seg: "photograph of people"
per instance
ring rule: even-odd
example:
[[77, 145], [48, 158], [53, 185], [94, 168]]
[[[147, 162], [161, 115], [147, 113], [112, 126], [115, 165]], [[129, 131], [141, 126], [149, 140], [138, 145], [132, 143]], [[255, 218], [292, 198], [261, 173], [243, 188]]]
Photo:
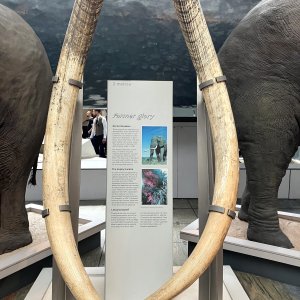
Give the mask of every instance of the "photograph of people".
[[161, 169], [142, 169], [142, 205], [167, 205], [167, 170]]
[[92, 130], [93, 120], [93, 118], [91, 110], [88, 110], [86, 113], [86, 117], [84, 121], [82, 123], [82, 138], [85, 139], [89, 138]]
[[107, 128], [107, 123], [106, 119], [102, 114], [100, 109], [97, 109], [92, 112], [94, 112], [94, 116], [91, 134], [90, 137], [96, 153], [100, 157], [105, 158], [106, 156], [106, 148]]
[[142, 126], [142, 165], [165, 165], [167, 162], [167, 126]]

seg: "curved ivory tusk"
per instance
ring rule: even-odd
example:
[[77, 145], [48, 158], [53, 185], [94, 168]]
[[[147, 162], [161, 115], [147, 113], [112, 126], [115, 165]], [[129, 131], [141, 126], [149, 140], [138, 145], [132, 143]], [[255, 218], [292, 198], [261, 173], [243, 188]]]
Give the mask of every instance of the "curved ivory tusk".
[[[206, 105], [211, 126], [214, 147], [216, 171], [213, 204], [235, 211], [235, 209], [239, 171], [237, 137], [230, 102], [225, 83], [215, 83], [203, 90], [203, 94]], [[205, 272], [222, 246], [227, 232], [231, 223], [231, 218], [226, 214], [211, 212], [202, 235], [194, 251], [181, 268], [173, 277], [156, 292], [146, 299], [153, 300], [171, 299], [188, 287]], [[222, 73], [214, 47], [198, 0], [174, 0], [176, 10], [182, 31], [200, 82], [205, 82], [222, 75]]]
[[60, 211], [59, 206], [69, 204], [68, 187], [68, 177], [70, 144], [72, 127], [76, 102], [85, 64], [87, 54], [96, 25], [98, 16], [101, 9], [103, 0], [76, 0], [70, 20], [61, 53], [54, 82], [49, 109], [45, 139], [43, 171], [43, 193], [44, 207], [49, 210], [49, 214], [46, 218], [47, 231], [53, 254], [63, 278], [73, 295], [78, 300], [87, 300], [100, 299], [82, 265], [73, 234], [70, 213], [66, 211]]

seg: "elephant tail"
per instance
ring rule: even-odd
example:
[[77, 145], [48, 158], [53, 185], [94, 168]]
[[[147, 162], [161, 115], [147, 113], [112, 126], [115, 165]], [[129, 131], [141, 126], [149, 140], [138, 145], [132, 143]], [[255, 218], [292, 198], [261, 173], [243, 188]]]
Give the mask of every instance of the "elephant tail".
[[36, 176], [37, 168], [38, 160], [38, 156], [36, 156], [34, 163], [32, 167], [32, 168], [29, 180], [28, 181], [28, 185], [36, 185]]

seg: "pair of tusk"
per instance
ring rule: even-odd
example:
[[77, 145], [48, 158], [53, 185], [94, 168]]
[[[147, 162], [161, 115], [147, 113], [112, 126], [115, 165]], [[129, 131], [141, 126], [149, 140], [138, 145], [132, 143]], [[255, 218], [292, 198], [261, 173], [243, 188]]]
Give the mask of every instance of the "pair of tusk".
[[[44, 207], [50, 210], [46, 220], [47, 231], [53, 254], [62, 275], [73, 295], [78, 300], [88, 300], [100, 299], [90, 281], [81, 262], [73, 235], [71, 220], [69, 212], [61, 211], [59, 207], [68, 204], [68, 170], [71, 134], [76, 100], [78, 95], [78, 82], [82, 77], [85, 62], [103, 0], [76, 0], [74, 6], [60, 57], [50, 103], [46, 132], [44, 158], [43, 191]], [[210, 121], [215, 152], [216, 172], [213, 205], [221, 206], [228, 210], [234, 210], [236, 198], [238, 181], [238, 153], [237, 140], [233, 117], [225, 82], [217, 83], [214, 79], [222, 75], [221, 70], [201, 8], [197, 0], [174, 0], [176, 10], [182, 31], [200, 82], [206, 82], [213, 79], [213, 84], [204, 88], [203, 93]], [[153, 300], [172, 299], [193, 283], [209, 266], [222, 245], [232, 219], [228, 215], [215, 212], [211, 212], [203, 233], [194, 251], [179, 271], [162, 287], [146, 299]]]

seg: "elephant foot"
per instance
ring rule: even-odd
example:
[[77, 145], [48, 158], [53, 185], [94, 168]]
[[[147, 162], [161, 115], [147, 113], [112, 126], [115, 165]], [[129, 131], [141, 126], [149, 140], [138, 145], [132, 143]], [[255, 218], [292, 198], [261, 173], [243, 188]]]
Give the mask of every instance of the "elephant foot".
[[290, 241], [286, 235], [282, 232], [280, 228], [276, 229], [269, 230], [265, 230], [262, 228], [258, 228], [254, 226], [249, 225], [248, 227], [247, 236], [248, 240], [254, 241], [279, 247], [281, 247], [289, 249], [294, 248], [293, 244]]
[[246, 211], [241, 207], [241, 208], [238, 214], [238, 218], [242, 221], [248, 222], [249, 220], [248, 212]]
[[23, 231], [19, 232], [9, 231], [1, 229], [0, 230], [0, 255], [4, 253], [10, 252], [17, 249], [25, 246], [31, 243], [32, 241], [32, 237], [30, 231], [28, 230]]

